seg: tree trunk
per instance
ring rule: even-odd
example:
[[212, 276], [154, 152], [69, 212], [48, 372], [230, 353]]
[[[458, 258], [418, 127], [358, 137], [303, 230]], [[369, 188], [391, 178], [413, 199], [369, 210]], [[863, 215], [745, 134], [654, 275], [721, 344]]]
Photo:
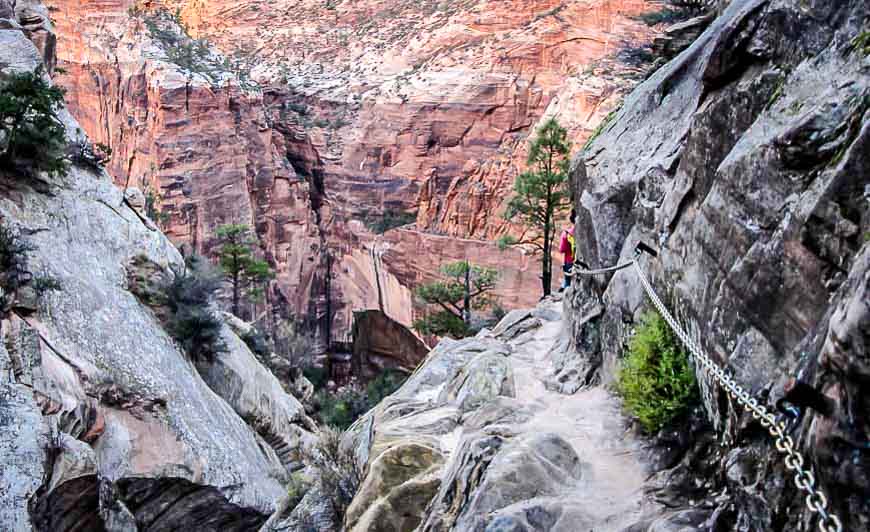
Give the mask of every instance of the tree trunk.
[[240, 300], [239, 283], [239, 275], [238, 271], [234, 271], [232, 280], [233, 290], [233, 314], [238, 317], [239, 315], [239, 304]]
[[548, 212], [545, 220], [544, 235], [543, 265], [542, 280], [544, 297], [549, 296], [551, 292], [552, 267], [551, 260], [550, 224], [550, 217]]
[[471, 284], [470, 279], [471, 267], [468, 261], [466, 260], [465, 284], [464, 295], [463, 318], [466, 325], [470, 325], [471, 319]]

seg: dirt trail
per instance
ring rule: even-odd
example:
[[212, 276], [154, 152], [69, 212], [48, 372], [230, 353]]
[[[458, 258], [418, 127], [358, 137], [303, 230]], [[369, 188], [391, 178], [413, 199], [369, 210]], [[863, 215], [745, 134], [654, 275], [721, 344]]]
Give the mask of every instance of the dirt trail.
[[642, 485], [646, 476], [640, 460], [640, 445], [625, 429], [626, 424], [617, 399], [603, 388], [597, 387], [579, 391], [571, 396], [546, 389], [542, 381], [550, 366], [548, 354], [553, 348], [561, 329], [561, 303], [553, 303], [548, 309], [559, 313], [559, 319], [543, 322], [530, 340], [516, 345], [511, 360], [513, 367], [517, 397], [541, 407], [534, 419], [529, 424], [532, 430], [557, 433], [571, 443], [584, 465], [583, 481], [574, 486], [566, 486], [572, 499], [578, 501], [595, 521], [594, 532], [618, 531], [642, 519], [643, 507]]

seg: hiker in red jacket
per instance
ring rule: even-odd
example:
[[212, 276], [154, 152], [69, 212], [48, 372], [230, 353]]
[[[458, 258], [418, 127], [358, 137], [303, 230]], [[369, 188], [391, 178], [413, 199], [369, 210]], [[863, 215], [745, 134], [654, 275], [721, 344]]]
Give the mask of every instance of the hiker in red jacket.
[[570, 215], [570, 226], [564, 228], [561, 234], [559, 250], [563, 255], [564, 259], [563, 264], [563, 280], [559, 292], [570, 286], [572, 277], [572, 268], [574, 260], [576, 245], [575, 246], [574, 227], [576, 212], [572, 209]]

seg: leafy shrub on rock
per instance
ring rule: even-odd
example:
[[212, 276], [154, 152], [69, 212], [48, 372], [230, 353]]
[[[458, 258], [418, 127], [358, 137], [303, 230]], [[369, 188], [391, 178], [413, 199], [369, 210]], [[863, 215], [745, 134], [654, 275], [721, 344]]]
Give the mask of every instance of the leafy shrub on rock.
[[64, 93], [61, 88], [50, 85], [42, 76], [42, 71], [36, 71], [0, 76], [0, 167], [11, 170], [22, 169], [39, 172], [43, 171], [51, 175], [66, 175], [68, 164], [65, 153], [67, 145], [65, 127], [56, 113], [64, 101]]
[[167, 318], [167, 330], [194, 361], [211, 361], [219, 354], [226, 351], [226, 346], [221, 338], [222, 322], [214, 313], [210, 306], [213, 296], [220, 286], [220, 276], [205, 260], [197, 256], [193, 256], [186, 260], [184, 269], [176, 272], [172, 279], [164, 285], [165, 304], [169, 312]]
[[316, 471], [316, 482], [320, 491], [330, 502], [337, 517], [341, 521], [353, 498], [359, 489], [363, 476], [352, 452], [341, 444], [341, 432], [331, 427], [325, 427], [320, 430], [318, 440], [304, 461]]
[[624, 402], [625, 409], [638, 420], [646, 431], [653, 432], [661, 428], [682, 414], [698, 400], [698, 390], [693, 369], [690, 364], [687, 353], [681, 348], [678, 340], [659, 313], [651, 312], [644, 315], [638, 328], [629, 345], [629, 351], [618, 373], [616, 387]]

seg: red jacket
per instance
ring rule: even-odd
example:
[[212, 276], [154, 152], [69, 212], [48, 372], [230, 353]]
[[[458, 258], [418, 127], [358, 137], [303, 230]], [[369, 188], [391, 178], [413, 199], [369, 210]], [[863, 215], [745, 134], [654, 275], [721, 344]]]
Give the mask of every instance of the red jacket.
[[574, 260], [573, 252], [571, 244], [569, 240], [569, 234], [573, 234], [574, 230], [574, 226], [570, 226], [572, 227], [567, 228], [562, 231], [560, 241], [559, 250], [564, 256], [564, 264], [573, 264]]

